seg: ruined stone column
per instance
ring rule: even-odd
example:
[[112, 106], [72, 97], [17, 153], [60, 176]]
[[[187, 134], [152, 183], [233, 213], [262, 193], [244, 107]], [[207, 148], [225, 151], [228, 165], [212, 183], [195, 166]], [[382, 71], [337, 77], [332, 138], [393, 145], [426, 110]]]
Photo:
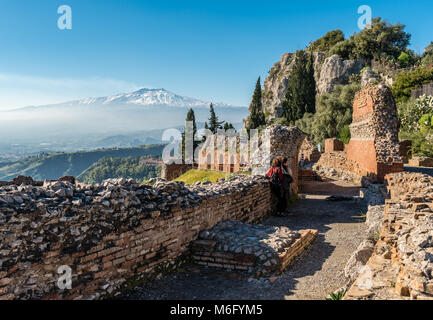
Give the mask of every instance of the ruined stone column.
[[396, 106], [390, 89], [384, 85], [368, 85], [355, 95], [353, 110], [353, 121], [350, 126], [351, 138], [349, 145], [347, 147], [347, 160], [353, 163], [355, 173], [368, 178], [373, 181], [383, 181], [384, 176], [389, 173], [400, 172], [404, 170], [403, 160], [400, 155], [398, 133], [398, 122]]

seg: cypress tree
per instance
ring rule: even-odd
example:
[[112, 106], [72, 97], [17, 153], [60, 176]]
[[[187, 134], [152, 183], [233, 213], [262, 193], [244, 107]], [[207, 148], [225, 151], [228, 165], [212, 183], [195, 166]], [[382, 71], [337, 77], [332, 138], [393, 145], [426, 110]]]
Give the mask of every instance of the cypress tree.
[[314, 74], [314, 59], [312, 51], [309, 55], [309, 57], [306, 68], [306, 95], [306, 112], [311, 113], [315, 113], [316, 109], [316, 84]]
[[[210, 130], [209, 129], [209, 127], [207, 122], [206, 121], [204, 125], [204, 129]], [[203, 144], [206, 140], [206, 136], [204, 135], [203, 135], [202, 140]]]
[[249, 109], [250, 111], [250, 115], [248, 121], [247, 129], [255, 129], [261, 126], [266, 124], [265, 117], [265, 116], [262, 109], [262, 93], [260, 77], [259, 77], [256, 84], [251, 103]]
[[209, 124], [209, 128], [208, 128], [212, 133], [216, 134], [218, 129], [222, 129], [222, 127], [221, 125], [225, 122], [223, 121], [220, 122], [214, 111], [213, 105], [211, 102], [210, 107], [210, 113]]
[[228, 131], [226, 130], [234, 129], [234, 127], [231, 123], [225, 122], [224, 126], [224, 130]]
[[287, 89], [283, 103], [283, 116], [289, 124], [293, 124], [296, 120], [301, 119], [306, 112], [315, 113], [315, 102], [316, 86], [314, 76], [314, 64], [312, 55], [308, 58], [306, 53], [302, 50], [296, 51], [294, 66], [289, 78]]

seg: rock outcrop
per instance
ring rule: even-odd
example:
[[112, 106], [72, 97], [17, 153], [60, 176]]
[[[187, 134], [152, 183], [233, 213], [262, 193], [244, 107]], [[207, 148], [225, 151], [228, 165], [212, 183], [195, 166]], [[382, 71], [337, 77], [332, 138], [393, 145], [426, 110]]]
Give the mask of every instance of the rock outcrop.
[[362, 67], [362, 61], [344, 60], [335, 54], [330, 57], [326, 58], [321, 68], [319, 80], [316, 83], [317, 89], [320, 94], [326, 93], [330, 93], [334, 88], [337, 85], [347, 84], [351, 75], [357, 74], [361, 71]]
[[[347, 84], [351, 75], [359, 73], [362, 68], [362, 61], [344, 60], [337, 55], [332, 56], [327, 58], [325, 52], [313, 52], [315, 76], [317, 91], [319, 94], [332, 92], [335, 85], [342, 84]], [[265, 80], [264, 85], [264, 92], [262, 100], [265, 115], [268, 121], [282, 116], [282, 105], [287, 88], [290, 75], [293, 68], [295, 53], [284, 53], [281, 58], [271, 69], [268, 76]]]

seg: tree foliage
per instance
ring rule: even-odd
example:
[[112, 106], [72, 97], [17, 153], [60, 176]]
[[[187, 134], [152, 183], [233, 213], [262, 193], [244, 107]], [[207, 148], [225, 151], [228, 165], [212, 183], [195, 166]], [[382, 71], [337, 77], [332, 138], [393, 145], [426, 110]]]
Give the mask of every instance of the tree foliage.
[[248, 130], [253, 129], [255, 129], [266, 124], [265, 117], [265, 116], [262, 109], [262, 91], [261, 86], [260, 77], [259, 77], [256, 83], [256, 84], [252, 99], [249, 109], [250, 110], [250, 114], [248, 118], [247, 127]]
[[316, 143], [323, 143], [325, 139], [337, 137], [344, 135], [346, 140], [348, 135], [344, 130], [346, 126], [350, 125], [352, 121], [352, 114], [354, 97], [356, 92], [360, 90], [360, 86], [356, 84], [350, 84], [352, 85], [340, 86], [336, 86], [333, 92], [329, 94], [324, 94], [319, 97], [317, 101], [317, 110], [316, 114], [306, 113], [301, 120], [296, 121], [296, 125], [302, 130], [307, 133], [310, 134]]
[[422, 57], [421, 63], [424, 67], [425, 66], [433, 67], [433, 42], [432, 42], [424, 49], [424, 53]]
[[79, 176], [78, 180], [86, 183], [93, 184], [101, 183], [104, 179], [119, 178], [132, 178], [139, 182], [143, 182], [145, 180], [159, 176], [161, 168], [157, 165], [149, 164], [140, 161], [145, 158], [138, 157], [118, 158], [108, 157], [110, 158], [103, 158], [93, 165]]
[[392, 88], [392, 92], [395, 99], [398, 103], [407, 101], [411, 96], [411, 91], [416, 88], [426, 83], [433, 81], [433, 68], [431, 69], [423, 67], [419, 67], [412, 71], [403, 71], [398, 74], [395, 78], [393, 82]]
[[338, 30], [333, 30], [328, 32], [321, 38], [320, 38], [313, 42], [310, 42], [310, 44], [307, 50], [310, 51], [317, 51], [326, 52], [330, 51], [330, 49], [338, 43], [344, 41], [345, 39], [344, 34], [341, 30], [337, 29]]
[[208, 129], [213, 133], [216, 134], [218, 130], [223, 128], [222, 125], [225, 122], [223, 121], [219, 121], [218, 117], [215, 112], [214, 109], [212, 102], [210, 105], [210, 118], [208, 119], [209, 123]]
[[323, 37], [311, 43], [308, 50], [319, 51], [323, 51], [331, 54], [337, 54], [345, 59], [360, 59], [371, 60], [373, 59], [380, 60], [386, 57], [396, 61], [402, 52], [409, 53], [407, 48], [410, 43], [411, 35], [404, 31], [405, 26], [401, 24], [391, 24], [378, 17], [372, 19], [371, 26], [364, 29], [358, 33], [353, 34], [350, 38], [344, 40], [344, 34], [339, 30], [334, 30], [329, 32]]
[[420, 120], [423, 115], [427, 115], [433, 113], [433, 97], [424, 95], [419, 98], [415, 100], [412, 99], [408, 101], [398, 104], [398, 115], [400, 122], [400, 130], [406, 133], [414, 133], [420, 130]]
[[398, 114], [400, 122], [400, 137], [405, 138], [412, 140], [412, 153], [415, 155], [433, 157], [433, 97], [424, 95], [415, 100], [411, 99], [411, 100], [398, 104]]
[[353, 57], [358, 58], [375, 59], [379, 59], [384, 55], [392, 56], [393, 58], [397, 59], [400, 54], [405, 50], [410, 43], [411, 35], [404, 31], [405, 25], [399, 23], [393, 25], [383, 20], [379, 17], [372, 19], [372, 26], [364, 29], [357, 34], [353, 35], [350, 39], [354, 44]]
[[283, 117], [288, 124], [292, 124], [303, 117], [305, 113], [315, 113], [316, 107], [315, 103], [316, 85], [314, 75], [314, 63], [312, 54], [309, 54], [299, 49], [296, 53], [293, 69], [288, 80], [288, 84], [283, 103]]

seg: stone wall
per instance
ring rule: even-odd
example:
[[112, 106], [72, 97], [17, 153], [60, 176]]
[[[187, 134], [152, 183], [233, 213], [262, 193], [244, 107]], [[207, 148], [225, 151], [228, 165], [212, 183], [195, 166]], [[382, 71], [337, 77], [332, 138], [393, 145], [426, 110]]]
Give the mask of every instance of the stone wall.
[[[263, 177], [238, 176], [228, 181], [211, 184], [206, 183], [187, 186], [180, 182], [157, 182], [154, 186], [140, 185], [131, 180], [121, 179], [104, 181], [101, 185], [74, 184], [68, 181], [45, 182], [42, 186], [26, 185], [8, 185], [0, 188], [0, 299], [96, 299], [125, 285], [132, 279], [146, 278], [163, 271], [176, 268], [187, 255], [190, 242], [196, 239], [200, 231], [212, 227], [220, 221], [234, 220], [252, 223], [262, 221], [273, 212], [274, 204], [268, 181]], [[69, 266], [72, 270], [72, 289], [59, 290], [57, 284], [60, 276], [57, 272], [60, 266]]]
[[305, 161], [305, 163], [315, 163], [320, 160], [321, 154], [317, 147], [312, 140], [308, 137], [306, 137], [303, 141], [299, 149], [299, 158], [303, 157]]
[[336, 151], [334, 152], [327, 152], [323, 153], [320, 159], [313, 167], [313, 169], [319, 177], [323, 180], [324, 178], [334, 180], [341, 180], [353, 182], [359, 184], [363, 181], [361, 171], [362, 171], [357, 163], [347, 160], [347, 153], [344, 151]]
[[385, 181], [390, 199], [386, 200], [380, 234], [372, 255], [363, 271], [356, 280], [347, 293], [345, 299], [404, 299], [433, 300], [433, 178], [427, 175], [404, 172], [385, 176]]
[[400, 148], [400, 152], [403, 162], [407, 164], [412, 157], [412, 141], [410, 140], [403, 140], [399, 142]]
[[409, 165], [412, 166], [431, 167], [433, 167], [433, 158], [425, 157], [413, 157], [413, 158], [409, 160]]
[[413, 99], [416, 99], [423, 95], [429, 96], [433, 96], [433, 83], [427, 83], [429, 84], [424, 84], [421, 86], [411, 91], [411, 95]]
[[297, 127], [287, 127], [280, 125], [273, 125], [265, 129], [261, 138], [262, 143], [261, 148], [261, 153], [252, 155], [251, 158], [252, 173], [256, 175], [264, 175], [270, 166], [272, 160], [277, 156], [287, 157], [289, 160], [289, 166], [294, 182], [291, 184], [293, 193], [298, 193], [298, 180], [299, 154], [300, 148], [307, 135]]
[[249, 160], [249, 155], [246, 153], [232, 152], [216, 150], [203, 150], [199, 152], [198, 168], [229, 173], [236, 173], [241, 171], [245, 169]]
[[325, 139], [325, 153], [333, 152], [338, 151], [344, 151], [344, 144], [342, 141], [335, 138], [331, 138], [329, 139]]
[[173, 180], [177, 178], [189, 170], [193, 168], [193, 165], [183, 164], [176, 164], [172, 163], [174, 164], [163, 164], [161, 168], [161, 178], [162, 178], [169, 181]]
[[403, 171], [403, 161], [400, 154], [398, 135], [398, 121], [395, 103], [390, 89], [381, 84], [379, 85], [368, 85], [356, 94], [353, 109], [353, 121], [350, 126], [351, 136], [350, 142], [346, 149], [347, 153], [347, 159], [358, 164], [360, 169], [360, 174], [369, 178], [374, 181], [383, 181], [384, 176], [389, 173], [398, 172]]

